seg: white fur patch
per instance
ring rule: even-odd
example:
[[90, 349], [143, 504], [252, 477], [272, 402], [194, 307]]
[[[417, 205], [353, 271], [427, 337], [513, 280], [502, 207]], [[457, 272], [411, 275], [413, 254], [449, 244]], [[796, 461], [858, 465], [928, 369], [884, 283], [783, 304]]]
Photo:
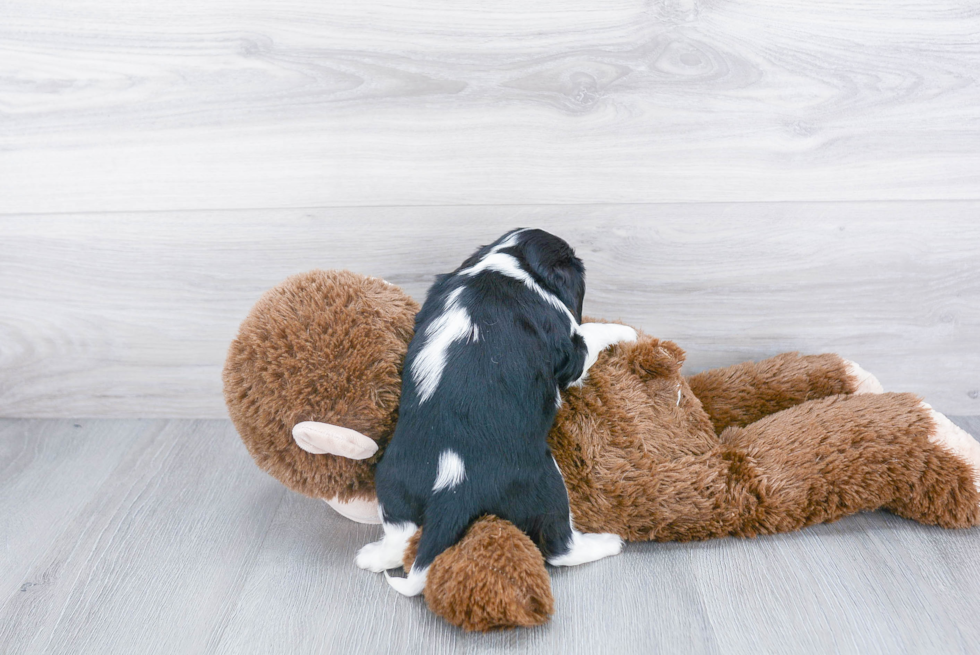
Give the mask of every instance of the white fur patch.
[[464, 288], [460, 287], [452, 292], [449, 296], [442, 314], [435, 319], [425, 330], [425, 344], [412, 364], [412, 376], [419, 390], [420, 402], [424, 402], [431, 397], [440, 382], [446, 363], [447, 351], [451, 344], [457, 341], [467, 339], [479, 341], [479, 329], [474, 326], [466, 309], [460, 306], [459, 297]]
[[573, 566], [594, 561], [620, 553], [623, 545], [622, 539], [617, 535], [609, 533], [590, 534], [579, 532], [573, 529], [568, 552], [560, 556], [549, 558], [548, 563], [554, 566]]
[[368, 544], [360, 549], [355, 559], [356, 565], [360, 568], [375, 572], [379, 572], [402, 566], [402, 559], [410, 539], [418, 529], [417, 525], [411, 522], [401, 523], [382, 523], [385, 535], [382, 540]]
[[855, 389], [854, 394], [879, 394], [884, 392], [882, 385], [874, 375], [866, 371], [855, 362], [848, 360], [844, 360], [845, 368], [846, 373], [855, 381]]
[[432, 489], [433, 493], [446, 489], [452, 489], [462, 483], [465, 478], [465, 466], [463, 461], [459, 455], [450, 449], [446, 449], [440, 455], [438, 463], [437, 475]]
[[518, 244], [520, 240], [519, 235], [529, 228], [523, 228], [516, 231], [499, 244], [493, 247], [488, 254], [495, 254], [500, 250], [514, 246]]
[[390, 586], [402, 595], [411, 597], [419, 595], [424, 589], [427, 578], [428, 567], [424, 569], [418, 570], [413, 566], [406, 578], [392, 578], [385, 570], [385, 577]]
[[936, 430], [929, 437], [930, 442], [935, 443], [970, 466], [973, 472], [975, 488], [980, 492], [980, 443], [968, 433], [954, 424], [944, 415], [936, 411], [929, 405], [923, 402], [921, 406], [928, 410], [936, 426]]
[[578, 324], [574, 317], [562, 301], [536, 283], [529, 273], [523, 270], [515, 256], [493, 252], [486, 256], [471, 268], [461, 271], [460, 275], [472, 276], [487, 270], [497, 272], [522, 282], [551, 305], [564, 312], [571, 322], [571, 333], [575, 334]]

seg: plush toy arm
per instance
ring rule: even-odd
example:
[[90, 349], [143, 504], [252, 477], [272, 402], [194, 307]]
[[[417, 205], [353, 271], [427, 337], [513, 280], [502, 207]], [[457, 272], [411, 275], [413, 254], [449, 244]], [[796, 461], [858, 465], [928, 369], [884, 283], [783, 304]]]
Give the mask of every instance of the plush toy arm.
[[862, 391], [882, 391], [875, 378], [856, 365], [833, 354], [801, 356], [797, 353], [786, 353], [758, 362], [748, 362], [724, 368], [705, 371], [687, 378], [688, 383], [708, 414], [717, 434], [729, 426], [746, 426], [764, 417], [813, 399]]

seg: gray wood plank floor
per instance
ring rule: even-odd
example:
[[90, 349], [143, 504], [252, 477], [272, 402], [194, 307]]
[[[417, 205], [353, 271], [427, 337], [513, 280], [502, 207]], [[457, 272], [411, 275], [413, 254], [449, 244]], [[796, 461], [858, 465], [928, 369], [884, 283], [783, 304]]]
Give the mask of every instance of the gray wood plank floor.
[[[557, 614], [541, 629], [467, 635], [430, 614], [420, 599], [402, 599], [379, 576], [357, 570], [352, 563], [355, 550], [378, 535], [379, 528], [345, 522], [320, 502], [290, 493], [254, 466], [229, 422], [220, 420], [4, 420], [0, 420], [0, 646], [3, 653], [481, 653], [485, 652], [856, 653], [980, 653], [980, 530], [949, 531], [915, 524], [885, 513], [871, 513], [785, 535], [748, 540], [729, 539], [687, 544], [630, 544], [621, 556], [578, 568], [551, 571]], [[980, 417], [955, 420], [976, 436], [980, 431]]]

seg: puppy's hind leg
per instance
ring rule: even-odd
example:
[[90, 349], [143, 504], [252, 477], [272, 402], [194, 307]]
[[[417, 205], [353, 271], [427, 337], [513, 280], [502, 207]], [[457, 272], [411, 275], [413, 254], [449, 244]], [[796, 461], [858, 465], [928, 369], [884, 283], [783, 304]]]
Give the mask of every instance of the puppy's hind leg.
[[428, 569], [437, 556], [458, 542], [470, 524], [478, 515], [477, 510], [469, 511], [465, 502], [455, 503], [447, 492], [440, 492], [433, 497], [426, 511], [423, 530], [419, 542], [416, 557], [406, 578], [394, 578], [386, 575], [387, 582], [397, 591], [406, 596], [415, 596], [423, 592], [426, 582]]
[[550, 493], [543, 493], [543, 504], [550, 509], [542, 518], [540, 533], [540, 540], [547, 562], [554, 566], [573, 566], [593, 561], [621, 553], [623, 542], [619, 535], [608, 533], [579, 533], [572, 524], [567, 494], [561, 473], [556, 462], [552, 460], [554, 467], [548, 469], [541, 479], [542, 489], [550, 489]]
[[380, 572], [402, 566], [402, 559], [410, 539], [418, 529], [417, 525], [411, 521], [391, 522], [385, 522], [383, 512], [379, 510], [379, 514], [382, 514], [382, 524], [384, 531], [384, 539], [368, 544], [360, 549], [355, 559], [356, 565], [361, 568], [375, 572]]
[[565, 531], [558, 531], [549, 538], [545, 536], [549, 554], [546, 561], [553, 566], [575, 566], [619, 554], [623, 546], [623, 541], [618, 535], [610, 533], [583, 533], [576, 531], [569, 521]]

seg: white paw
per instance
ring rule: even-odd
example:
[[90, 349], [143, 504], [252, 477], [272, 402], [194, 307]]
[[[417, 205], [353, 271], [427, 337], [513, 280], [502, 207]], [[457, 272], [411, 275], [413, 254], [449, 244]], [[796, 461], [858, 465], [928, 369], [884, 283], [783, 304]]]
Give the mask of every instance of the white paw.
[[634, 342], [638, 340], [638, 335], [635, 329], [627, 325], [613, 324], [605, 324], [606, 328], [608, 345], [624, 342]]
[[400, 561], [396, 560], [392, 563], [392, 559], [391, 549], [382, 541], [370, 543], [360, 549], [355, 559], [355, 563], [359, 568], [375, 572], [381, 572], [390, 568], [394, 568], [400, 565]]
[[848, 360], [844, 360], [846, 371], [851, 378], [856, 381], [854, 394], [879, 394], [884, 392], [883, 387], [875, 376], [866, 371], [855, 362]]
[[929, 405], [923, 402], [921, 406], [929, 411], [937, 429], [929, 438], [930, 442], [937, 444], [964, 462], [973, 469], [974, 476], [974, 483], [978, 491], [980, 491], [980, 443], [968, 433], [954, 424], [944, 415], [936, 411]]
[[424, 589], [427, 578], [427, 569], [417, 570], [413, 567], [406, 578], [396, 578], [392, 577], [385, 571], [385, 577], [390, 586], [402, 595], [410, 597], [419, 595]]
[[548, 563], [554, 566], [573, 566], [598, 560], [610, 556], [616, 555], [621, 552], [623, 545], [622, 539], [617, 535], [609, 533], [602, 533], [592, 534], [573, 531], [572, 541], [568, 552], [557, 557], [549, 558]]

